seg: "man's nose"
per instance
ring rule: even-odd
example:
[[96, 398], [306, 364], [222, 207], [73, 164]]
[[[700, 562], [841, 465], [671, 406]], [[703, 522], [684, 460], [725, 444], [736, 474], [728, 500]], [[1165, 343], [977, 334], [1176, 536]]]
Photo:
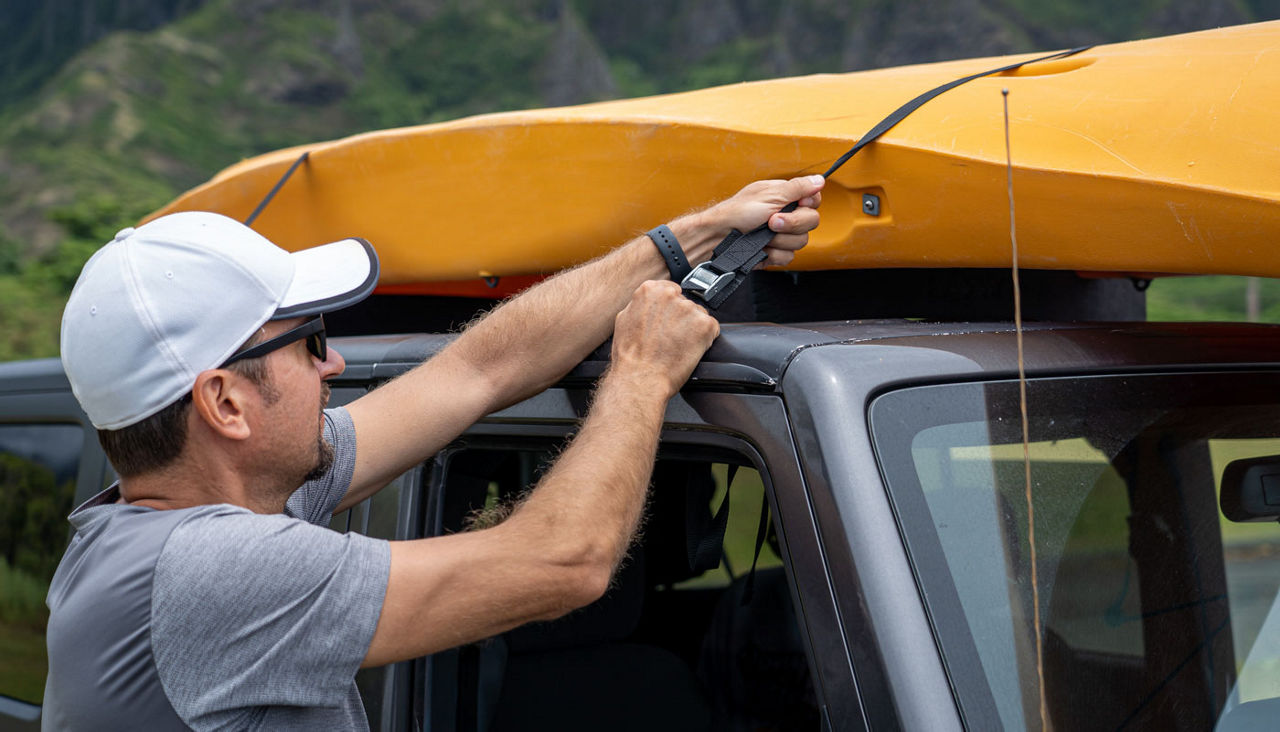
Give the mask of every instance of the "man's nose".
[[342, 356], [339, 351], [331, 345], [327, 347], [326, 359], [323, 361], [317, 361], [316, 365], [322, 380], [338, 376], [345, 370], [345, 360]]

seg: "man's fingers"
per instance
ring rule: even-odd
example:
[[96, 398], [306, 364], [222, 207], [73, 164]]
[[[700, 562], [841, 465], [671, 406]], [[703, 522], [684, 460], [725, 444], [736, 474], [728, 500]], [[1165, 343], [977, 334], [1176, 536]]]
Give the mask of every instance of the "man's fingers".
[[770, 229], [780, 234], [801, 234], [809, 232], [816, 228], [820, 220], [817, 209], [809, 207], [801, 207], [791, 212], [783, 213], [776, 213], [771, 216], [768, 222]]
[[822, 196], [820, 192], [811, 196], [807, 196], [799, 200], [798, 204], [800, 207], [817, 208], [820, 206]]
[[655, 298], [669, 298], [674, 297], [680, 294], [680, 286], [672, 281], [663, 279], [664, 280], [648, 280], [642, 283], [633, 294], [633, 300], [644, 297]]
[[757, 266], [758, 269], [766, 267], [779, 266], [784, 266], [790, 264], [795, 255], [793, 250], [787, 249], [780, 249], [771, 247], [765, 249], [766, 259]]
[[769, 244], [766, 250], [773, 249], [788, 251], [795, 251], [800, 249], [807, 245], [809, 240], [809, 236], [806, 232], [802, 234], [776, 234]]
[[628, 306], [617, 316], [613, 347], [613, 358], [615, 367], [642, 373], [667, 384], [672, 394], [679, 389], [719, 332], [719, 323], [701, 307], [683, 296], [679, 286], [669, 281], [651, 281], [640, 285]]
[[785, 182], [786, 196], [788, 201], [800, 201], [804, 198], [817, 195], [825, 185], [826, 179], [820, 175], [810, 175], [793, 178]]

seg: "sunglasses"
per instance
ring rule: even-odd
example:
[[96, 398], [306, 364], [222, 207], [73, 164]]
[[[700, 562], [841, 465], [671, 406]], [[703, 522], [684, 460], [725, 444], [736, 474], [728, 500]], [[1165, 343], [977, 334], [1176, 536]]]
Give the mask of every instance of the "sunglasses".
[[322, 315], [318, 315], [295, 328], [233, 355], [219, 366], [223, 368], [238, 361], [261, 357], [300, 340], [305, 339], [307, 351], [321, 361], [327, 360], [327, 339]]

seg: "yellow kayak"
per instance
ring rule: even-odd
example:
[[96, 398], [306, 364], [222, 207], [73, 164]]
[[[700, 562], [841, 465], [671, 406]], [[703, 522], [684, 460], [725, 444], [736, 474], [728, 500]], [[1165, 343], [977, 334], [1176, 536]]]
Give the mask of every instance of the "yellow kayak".
[[[1020, 264], [1024, 267], [1110, 273], [1214, 273], [1280, 276], [1280, 21], [1104, 46], [967, 83], [925, 104], [834, 173], [824, 194], [822, 223], [790, 269], [807, 270], [901, 267], [1007, 267], [1011, 262], [1001, 89], [1008, 89]], [[1035, 56], [1030, 54], [748, 83], [683, 93], [554, 109], [484, 115], [451, 122], [375, 132], [270, 153], [235, 164], [154, 214], [207, 209], [244, 220], [304, 150], [310, 154], [253, 225], [263, 234], [292, 250], [357, 234], [371, 240], [382, 258], [384, 291], [501, 295], [544, 275], [581, 262], [663, 221], [729, 195], [750, 180], [822, 172], [885, 115], [926, 90], [960, 77]], [[878, 216], [864, 210], [864, 193], [877, 197]], [[502, 277], [503, 286], [489, 291], [481, 280]]]

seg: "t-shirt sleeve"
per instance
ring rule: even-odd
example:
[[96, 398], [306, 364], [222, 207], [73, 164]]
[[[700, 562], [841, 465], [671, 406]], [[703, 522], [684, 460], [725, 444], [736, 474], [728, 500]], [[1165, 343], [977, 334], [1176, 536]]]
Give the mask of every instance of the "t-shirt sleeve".
[[339, 707], [367, 651], [379, 618], [389, 575], [390, 551], [387, 542], [352, 533], [342, 534], [281, 515], [259, 515], [232, 506], [216, 506], [192, 516], [173, 530], [156, 564], [152, 599], [152, 647], [162, 686], [183, 721], [197, 728], [242, 728], [255, 722], [253, 708], [265, 706]]
[[334, 460], [329, 471], [321, 478], [305, 483], [291, 495], [286, 504], [285, 514], [314, 524], [327, 526], [332, 517], [333, 512], [349, 489], [354, 472], [356, 453], [356, 441], [354, 424], [346, 408], [325, 409], [324, 437], [334, 450]]

